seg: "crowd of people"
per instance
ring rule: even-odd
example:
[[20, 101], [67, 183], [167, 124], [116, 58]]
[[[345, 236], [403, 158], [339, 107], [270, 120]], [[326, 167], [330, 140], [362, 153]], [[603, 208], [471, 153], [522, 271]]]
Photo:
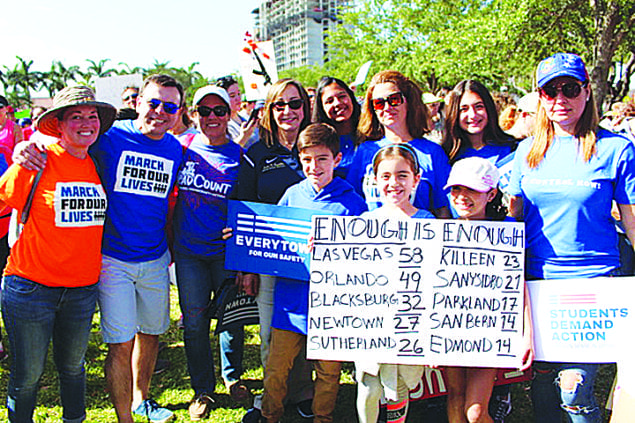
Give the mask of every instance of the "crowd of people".
[[[9, 422], [31, 422], [48, 349], [52, 340], [65, 422], [80, 422], [86, 419], [84, 360], [93, 316], [98, 305], [103, 342], [109, 346], [104, 369], [109, 395], [119, 422], [130, 423], [139, 415], [154, 423], [172, 420], [174, 412], [151, 399], [149, 389], [159, 347], [159, 336], [169, 328], [169, 267], [174, 261], [188, 373], [193, 394], [188, 410], [191, 420], [205, 419], [214, 407], [217, 381], [210, 339], [211, 305], [229, 279], [258, 304], [264, 390], [241, 420], [246, 423], [278, 422], [286, 405], [293, 405], [301, 416], [319, 423], [333, 422], [342, 362], [306, 359], [309, 281], [225, 270], [225, 246], [232, 233], [226, 222], [229, 199], [325, 211], [329, 214], [379, 216], [400, 219], [454, 219], [526, 222], [526, 278], [543, 280], [627, 275], [635, 233], [635, 102], [617, 104], [600, 121], [586, 67], [578, 55], [558, 53], [541, 61], [536, 70], [537, 90], [506, 106], [479, 81], [466, 79], [444, 93], [424, 93], [415, 81], [392, 69], [374, 74], [362, 99], [341, 79], [325, 76], [311, 90], [292, 79], [281, 79], [270, 86], [264, 102], [243, 108], [239, 83], [230, 75], [198, 90], [187, 106], [181, 84], [167, 75], [150, 75], [140, 87], [125, 87], [122, 110], [97, 100], [89, 87], [67, 87], [56, 95], [49, 110], [33, 108], [32, 120], [22, 128], [6, 116], [10, 104], [0, 95], [0, 205], [2, 209], [0, 256], [5, 261], [0, 305], [11, 358], [7, 405]], [[525, 290], [522, 370], [533, 368], [532, 397], [536, 422], [560, 422], [564, 415], [573, 422], [601, 422], [602, 413], [592, 393], [599, 364], [535, 362], [529, 296]], [[358, 388], [356, 405], [359, 422], [406, 422], [410, 390], [420, 383], [425, 366], [358, 361], [355, 365]], [[497, 368], [452, 366], [444, 368], [448, 388], [447, 422], [503, 422], [511, 404], [508, 387], [494, 387]], [[253, 397], [243, 378], [244, 328], [232, 327], [219, 332], [220, 373], [233, 401], [244, 403]], [[16, 230], [17, 241], [9, 250], [8, 233]], [[9, 230], [11, 208], [20, 225]], [[581, 184], [557, 183], [573, 179]]]

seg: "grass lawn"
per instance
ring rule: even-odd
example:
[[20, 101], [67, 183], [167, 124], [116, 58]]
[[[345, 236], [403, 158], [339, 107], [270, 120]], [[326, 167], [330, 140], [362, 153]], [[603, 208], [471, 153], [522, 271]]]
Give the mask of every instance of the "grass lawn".
[[[167, 342], [168, 348], [160, 353], [160, 358], [169, 359], [170, 365], [167, 370], [153, 378], [151, 390], [152, 397], [175, 412], [175, 422], [190, 422], [187, 409], [193, 393], [190, 388], [181, 331], [175, 326], [180, 314], [178, 307], [176, 291], [173, 286], [171, 318], [172, 322], [169, 332], [162, 336], [161, 340]], [[98, 314], [93, 323], [91, 338], [87, 354], [87, 422], [116, 422], [116, 417], [105, 390], [105, 382], [103, 372], [103, 365], [107, 348], [101, 341], [99, 331]], [[61, 410], [56, 374], [50, 354], [38, 395], [38, 404], [34, 417], [35, 423], [61, 421]], [[254, 392], [262, 392], [262, 370], [259, 360], [259, 339], [257, 327], [247, 327], [244, 363], [246, 382]], [[347, 364], [344, 368], [335, 415], [335, 422], [356, 422], [355, 400], [356, 390], [352, 377], [353, 365]], [[230, 399], [227, 391], [221, 382], [217, 387], [217, 408], [209, 415], [208, 422], [239, 422], [250, 404], [236, 404]], [[513, 423], [533, 422], [526, 383], [512, 386], [513, 405], [514, 409], [506, 422]], [[613, 365], [602, 366], [597, 392], [599, 404], [604, 404], [610, 388], [615, 370]], [[4, 406], [9, 372], [9, 364], [6, 360], [0, 366], [0, 421], [7, 421], [7, 412]], [[423, 403], [413, 403], [407, 422], [439, 422], [426, 407]], [[281, 422], [288, 423], [307, 422], [295, 414], [294, 410], [288, 410]], [[6, 333], [3, 337], [6, 346]], [[146, 420], [138, 418], [139, 423]], [[217, 380], [222, 380], [218, 373]]]

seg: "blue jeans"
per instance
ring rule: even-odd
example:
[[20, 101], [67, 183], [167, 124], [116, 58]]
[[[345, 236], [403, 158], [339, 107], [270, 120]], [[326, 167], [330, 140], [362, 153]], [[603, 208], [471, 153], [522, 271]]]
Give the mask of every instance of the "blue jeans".
[[38, 383], [44, 369], [49, 344], [52, 338], [53, 344], [54, 361], [59, 374], [61, 403], [63, 407], [63, 419], [67, 422], [82, 422], [85, 418], [85, 380], [84, 359], [97, 299], [97, 284], [78, 288], [54, 288], [45, 286], [15, 275], [4, 276], [2, 295], [2, 314], [12, 353], [7, 402], [9, 421], [19, 423], [30, 423], [35, 408]]
[[[589, 423], [602, 422], [602, 413], [596, 402], [593, 389], [599, 366], [598, 364], [569, 363], [552, 363], [536, 361], [534, 365], [534, 377], [531, 387], [531, 395], [534, 411], [535, 421], [542, 423], [561, 423], [563, 409], [567, 413], [569, 421], [576, 423]], [[573, 390], [562, 390], [560, 386], [561, 371], [570, 370], [578, 373], [579, 377]]]
[[[210, 328], [211, 318], [209, 314], [209, 309], [212, 302], [212, 294], [218, 291], [227, 277], [232, 275], [224, 270], [224, 256], [217, 256], [207, 257], [175, 253], [176, 272], [180, 306], [183, 316], [185, 349], [189, 374], [191, 379], [191, 384], [196, 394], [205, 393], [214, 393], [216, 382], [214, 370], [213, 356], [210, 343]], [[219, 338], [222, 375], [225, 382], [230, 383], [240, 380], [243, 371], [242, 366], [244, 335], [244, 328], [240, 327], [232, 330], [220, 332]]]

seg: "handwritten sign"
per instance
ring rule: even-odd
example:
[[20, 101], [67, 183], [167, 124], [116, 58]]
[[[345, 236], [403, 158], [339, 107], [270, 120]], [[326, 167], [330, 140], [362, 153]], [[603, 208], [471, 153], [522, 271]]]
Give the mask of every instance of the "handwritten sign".
[[234, 201], [230, 201], [228, 208], [228, 225], [233, 228], [233, 236], [227, 241], [225, 267], [230, 270], [239, 270], [254, 273], [287, 277], [307, 281], [309, 277], [309, 255], [307, 242], [310, 234], [312, 215], [317, 214], [325, 215], [326, 211], [319, 211], [257, 203]]
[[635, 277], [614, 277], [610, 278], [567, 279], [527, 282], [532, 305], [536, 359], [555, 362], [577, 362], [592, 363], [617, 362], [627, 354], [630, 361], [633, 320], [633, 314], [635, 310], [635, 298], [631, 295], [635, 281]]
[[524, 232], [523, 224], [504, 222], [477, 222], [425, 219], [396, 220], [383, 217], [319, 217], [314, 217], [314, 248], [311, 258], [311, 266], [307, 352], [309, 358], [349, 361], [368, 360], [379, 363], [424, 364], [519, 368], [522, 356]]

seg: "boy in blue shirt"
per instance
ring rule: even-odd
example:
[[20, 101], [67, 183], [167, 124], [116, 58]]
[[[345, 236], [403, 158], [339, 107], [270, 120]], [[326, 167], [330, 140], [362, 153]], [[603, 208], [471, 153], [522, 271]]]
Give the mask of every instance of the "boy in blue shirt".
[[[333, 178], [333, 172], [341, 160], [339, 137], [332, 127], [323, 123], [317, 123], [308, 126], [299, 136], [297, 144], [300, 159], [306, 179], [288, 188], [278, 205], [329, 211], [332, 215], [358, 215], [367, 210], [366, 202], [358, 195], [350, 184], [338, 177]], [[266, 365], [261, 422], [277, 422], [282, 416], [284, 412], [283, 400], [287, 392], [287, 380], [289, 372], [297, 355], [306, 353], [305, 346], [306, 342], [309, 288], [309, 281], [279, 278], [275, 287], [270, 354]], [[338, 391], [341, 362], [317, 360], [313, 363], [316, 371], [315, 391], [313, 401], [314, 423], [331, 422]]]

